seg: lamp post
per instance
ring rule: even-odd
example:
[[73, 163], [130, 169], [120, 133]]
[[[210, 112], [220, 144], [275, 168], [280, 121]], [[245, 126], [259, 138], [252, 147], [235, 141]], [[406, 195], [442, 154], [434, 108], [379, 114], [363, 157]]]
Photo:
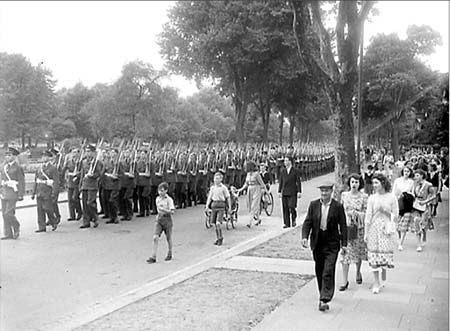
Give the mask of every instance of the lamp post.
[[361, 36], [360, 40], [359, 61], [358, 84], [358, 111], [357, 134], [357, 165], [358, 173], [362, 172], [361, 171], [361, 160], [360, 156], [361, 152], [361, 128], [362, 106], [362, 89], [363, 67], [363, 56], [364, 34], [364, 19], [361, 23]]

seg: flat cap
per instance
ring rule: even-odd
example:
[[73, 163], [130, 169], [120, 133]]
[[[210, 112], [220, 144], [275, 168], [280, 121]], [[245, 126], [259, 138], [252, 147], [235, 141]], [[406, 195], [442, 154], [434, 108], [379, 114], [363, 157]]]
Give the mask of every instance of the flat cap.
[[331, 188], [331, 190], [334, 186], [334, 183], [330, 181], [325, 181], [321, 183], [318, 186], [318, 188]]

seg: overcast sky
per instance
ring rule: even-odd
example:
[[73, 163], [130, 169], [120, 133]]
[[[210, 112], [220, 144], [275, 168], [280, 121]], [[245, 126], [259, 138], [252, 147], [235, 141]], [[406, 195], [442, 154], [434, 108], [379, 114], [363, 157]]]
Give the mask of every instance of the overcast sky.
[[[156, 43], [158, 34], [167, 20], [166, 10], [174, 3], [165, 1], [109, 2], [104, 1], [98, 2], [93, 1], [77, 2], [72, 1], [26, 2], [12, 2], [0, 1], [0, 51], [10, 53], [21, 53], [35, 65], [42, 61], [52, 71], [57, 83], [57, 88], [74, 86], [78, 81], [89, 87], [97, 83], [112, 83], [119, 77], [122, 66], [127, 62], [139, 59], [151, 63], [156, 69], [162, 69], [163, 62]], [[373, 22], [365, 24], [365, 46], [369, 43], [370, 37], [377, 33], [398, 33], [401, 38], [405, 38], [407, 26], [414, 24], [419, 25], [426, 24], [440, 32], [443, 38], [443, 45], [427, 60], [431, 67], [441, 72], [448, 72], [448, 27], [449, 8], [448, 1], [379, 1], [375, 6], [379, 9], [380, 15], [373, 18]], [[195, 85], [180, 77], [174, 77], [164, 84], [179, 88], [181, 95], [189, 95], [197, 91]]]

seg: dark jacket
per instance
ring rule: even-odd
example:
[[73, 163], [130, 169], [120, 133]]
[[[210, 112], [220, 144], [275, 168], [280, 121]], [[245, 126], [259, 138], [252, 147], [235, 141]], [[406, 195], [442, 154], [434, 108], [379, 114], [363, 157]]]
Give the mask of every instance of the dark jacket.
[[298, 194], [296, 193], [301, 193], [302, 189], [301, 188], [301, 182], [300, 171], [292, 166], [290, 173], [288, 175], [286, 167], [281, 170], [278, 192], [285, 196], [292, 196]]
[[[332, 198], [328, 213], [327, 224], [326, 239], [328, 246], [339, 249], [340, 246], [347, 247], [347, 229], [345, 212], [342, 204], [333, 199]], [[307, 239], [310, 235], [310, 246], [313, 251], [316, 246], [320, 229], [321, 213], [321, 205], [320, 198], [311, 202], [309, 206], [307, 214], [302, 227], [302, 239]]]
[[[6, 174], [6, 163], [1, 165], [0, 174], [0, 180], [1, 178], [0, 187], [0, 195], [1, 199], [8, 200], [16, 200], [20, 197], [23, 197], [25, 189], [25, 184], [24, 173], [23, 169], [17, 162], [13, 162], [9, 167]], [[9, 180], [14, 181], [8, 184]], [[16, 191], [12, 186], [16, 186]]]
[[36, 171], [35, 176], [35, 183], [34, 194], [38, 197], [44, 199], [49, 199], [53, 198], [57, 196], [59, 192], [59, 174], [57, 169], [54, 165], [49, 163], [50, 164], [43, 164], [40, 169]]

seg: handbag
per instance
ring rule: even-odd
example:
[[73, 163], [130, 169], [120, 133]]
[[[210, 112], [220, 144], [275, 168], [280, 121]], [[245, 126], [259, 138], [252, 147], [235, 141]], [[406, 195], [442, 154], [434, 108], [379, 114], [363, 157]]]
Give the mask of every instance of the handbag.
[[348, 226], [347, 227], [347, 239], [349, 240], [353, 240], [358, 239], [358, 225], [353, 223]]
[[413, 205], [413, 209], [415, 209], [421, 212], [424, 212], [426, 210], [427, 206], [426, 204], [420, 204], [418, 199], [416, 198], [414, 201]]

